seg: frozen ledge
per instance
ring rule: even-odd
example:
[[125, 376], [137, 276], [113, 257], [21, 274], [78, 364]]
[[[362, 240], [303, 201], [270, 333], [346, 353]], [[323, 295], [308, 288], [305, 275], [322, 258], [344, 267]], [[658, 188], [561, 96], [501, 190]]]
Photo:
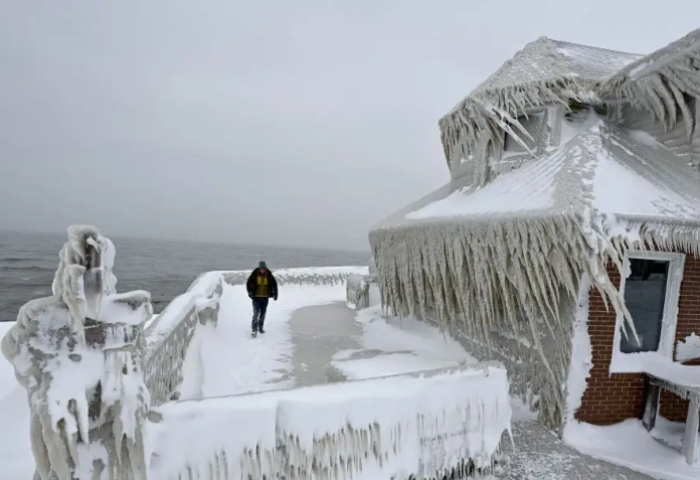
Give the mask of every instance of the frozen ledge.
[[292, 478], [312, 478], [332, 480], [343, 478], [441, 478], [455, 474], [457, 478], [492, 474], [498, 459], [503, 433], [510, 433], [511, 411], [508, 394], [508, 381], [505, 368], [496, 361], [475, 365], [318, 386], [204, 400], [172, 403], [161, 406], [158, 411], [162, 418], [153, 431], [155, 448], [149, 477], [154, 480], [181, 478], [216, 480], [227, 478], [274, 478], [279, 474]]

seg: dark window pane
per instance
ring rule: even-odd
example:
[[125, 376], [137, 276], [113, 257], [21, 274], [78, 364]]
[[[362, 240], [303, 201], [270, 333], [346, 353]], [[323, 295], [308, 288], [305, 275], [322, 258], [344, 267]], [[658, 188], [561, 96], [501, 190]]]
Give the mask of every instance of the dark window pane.
[[[520, 116], [517, 119], [521, 126], [528, 132], [532, 139], [529, 138], [519, 130], [520, 129], [512, 125], [510, 126], [513, 130], [528, 147], [530, 150], [535, 151], [537, 146], [536, 141], [538, 133], [538, 128], [542, 122], [544, 113], [532, 113], [527, 116]], [[505, 132], [504, 143], [504, 152], [513, 153], [527, 153], [528, 151], [522, 146], [509, 134]]]
[[623, 353], [658, 351], [664, 308], [666, 287], [668, 275], [669, 262], [637, 259], [630, 259], [631, 275], [626, 280], [624, 291], [625, 302], [633, 320], [641, 345], [638, 344], [629, 327], [627, 337], [623, 330], [620, 348]]

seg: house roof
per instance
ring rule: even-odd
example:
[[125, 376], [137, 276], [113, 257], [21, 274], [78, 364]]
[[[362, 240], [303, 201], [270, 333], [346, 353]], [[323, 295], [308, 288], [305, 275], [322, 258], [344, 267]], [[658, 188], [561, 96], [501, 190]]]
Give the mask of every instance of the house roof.
[[680, 158], [642, 131], [629, 131], [604, 122], [592, 113], [587, 122], [562, 146], [547, 156], [533, 160], [520, 168], [504, 174], [483, 186], [473, 184], [451, 193], [445, 189], [440, 196], [419, 203], [389, 219], [382, 226], [448, 221], [475, 222], [500, 218], [528, 218], [561, 214], [581, 214], [588, 212], [607, 218], [656, 220], [664, 222], [697, 222], [700, 226], [700, 175]]
[[678, 109], [683, 115], [690, 130], [694, 125], [694, 118], [684, 102], [683, 93], [700, 98], [700, 28], [667, 46], [645, 56], [542, 38], [530, 43], [488, 78], [439, 121], [443, 145], [448, 164], [467, 157], [477, 151], [483, 142], [500, 143], [504, 130], [518, 140], [523, 130], [516, 118], [525, 111], [559, 103], [565, 104], [572, 100], [585, 101], [600, 101], [604, 99], [624, 99], [643, 108], [658, 119], [671, 125], [676, 121]]
[[468, 97], [477, 98], [496, 90], [536, 82], [554, 82], [567, 77], [584, 81], [600, 81], [616, 73], [629, 64], [642, 58], [643, 55], [634, 54], [550, 39], [542, 36], [536, 41], [529, 43], [470, 93]]

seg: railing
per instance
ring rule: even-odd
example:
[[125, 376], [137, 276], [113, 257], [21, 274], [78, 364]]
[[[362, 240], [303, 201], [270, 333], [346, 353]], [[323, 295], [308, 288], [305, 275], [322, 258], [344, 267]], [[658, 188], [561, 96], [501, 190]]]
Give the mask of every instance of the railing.
[[357, 310], [361, 310], [369, 306], [369, 291], [370, 287], [369, 283], [365, 281], [364, 277], [359, 275], [353, 275], [348, 278], [346, 289], [346, 303], [348, 307]]
[[348, 307], [359, 311], [381, 303], [379, 288], [374, 275], [352, 275], [347, 279], [346, 294], [346, 303]]
[[157, 405], [170, 400], [176, 400], [180, 397], [177, 388], [182, 382], [182, 367], [184, 360], [197, 326], [218, 322], [219, 304], [224, 284], [224, 272], [209, 272], [198, 277], [185, 294], [176, 297], [146, 329], [144, 333], [146, 340], [146, 352], [144, 364], [145, 382], [151, 395], [152, 404]]

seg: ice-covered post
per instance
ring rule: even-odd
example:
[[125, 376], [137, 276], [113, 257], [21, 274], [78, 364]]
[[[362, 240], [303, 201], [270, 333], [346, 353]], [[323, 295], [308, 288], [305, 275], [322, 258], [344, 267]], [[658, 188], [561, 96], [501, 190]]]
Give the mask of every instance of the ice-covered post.
[[29, 301], [20, 309], [17, 322], [2, 340], [2, 353], [14, 366], [17, 380], [27, 390], [31, 416], [29, 423], [32, 448], [36, 464], [34, 480], [146, 480], [147, 474], [143, 435], [150, 399], [142, 374], [143, 324], [152, 314], [150, 294], [142, 290], [116, 295], [116, 279], [112, 273], [115, 250], [112, 242], [91, 226], [73, 226], [68, 229], [68, 239], [60, 253], [60, 262], [52, 285], [53, 296]]

